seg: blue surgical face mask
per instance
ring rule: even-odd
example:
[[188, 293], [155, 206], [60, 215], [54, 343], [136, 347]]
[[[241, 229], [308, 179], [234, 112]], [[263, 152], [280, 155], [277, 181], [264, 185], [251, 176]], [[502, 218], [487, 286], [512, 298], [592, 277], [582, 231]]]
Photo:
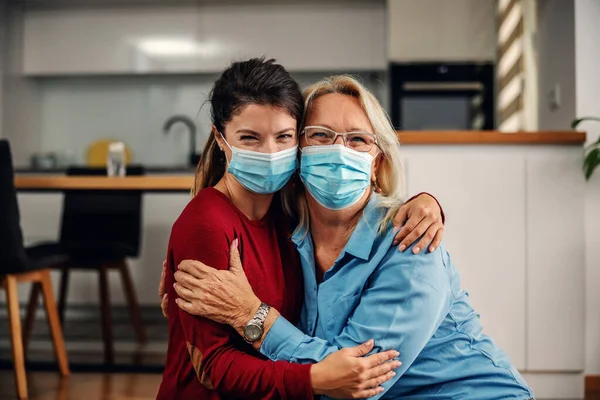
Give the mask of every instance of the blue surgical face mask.
[[341, 145], [325, 145], [321, 146], [307, 146], [302, 149], [300, 172], [300, 176], [307, 190], [316, 201], [324, 207], [333, 210], [338, 210], [350, 207], [358, 202], [370, 185], [371, 169], [373, 158], [369, 153], [356, 151]]
[[278, 191], [287, 183], [297, 168], [297, 145], [289, 149], [274, 153], [264, 153], [242, 149], [230, 146], [221, 134], [223, 139], [232, 152], [231, 160], [227, 160], [229, 165], [227, 171], [233, 175], [239, 183], [243, 185], [246, 189], [258, 194], [270, 194]]

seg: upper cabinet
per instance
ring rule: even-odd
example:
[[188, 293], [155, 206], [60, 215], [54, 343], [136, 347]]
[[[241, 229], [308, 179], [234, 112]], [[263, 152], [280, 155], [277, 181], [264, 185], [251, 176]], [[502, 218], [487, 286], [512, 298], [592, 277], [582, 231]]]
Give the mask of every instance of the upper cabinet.
[[220, 71], [233, 60], [261, 56], [274, 58], [292, 71], [384, 70], [387, 65], [385, 46], [385, 1], [355, 1], [349, 2], [323, 2], [271, 4], [248, 2], [218, 4], [213, 3], [184, 7], [174, 7], [56, 10], [33, 10], [25, 14], [23, 53], [23, 74], [31, 76], [74, 75], [88, 74], [207, 73]]
[[388, 38], [387, 53], [389, 60], [393, 62], [448, 61], [495, 61], [497, 48], [496, 33], [496, 0], [418, 0], [387, 0], [387, 34]]

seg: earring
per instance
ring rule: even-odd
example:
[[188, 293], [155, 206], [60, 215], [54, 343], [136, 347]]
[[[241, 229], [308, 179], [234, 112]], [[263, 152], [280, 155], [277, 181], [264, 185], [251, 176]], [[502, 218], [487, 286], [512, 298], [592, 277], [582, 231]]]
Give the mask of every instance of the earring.
[[371, 182], [373, 188], [376, 193], [381, 193], [382, 191], [382, 189], [378, 186], [377, 182], [377, 178], [375, 177]]

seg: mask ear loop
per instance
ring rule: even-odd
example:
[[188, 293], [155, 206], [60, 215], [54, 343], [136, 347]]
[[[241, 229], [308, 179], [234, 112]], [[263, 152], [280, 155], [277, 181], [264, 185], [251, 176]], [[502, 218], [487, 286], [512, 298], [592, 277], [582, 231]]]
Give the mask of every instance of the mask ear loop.
[[[221, 137], [224, 142], [227, 146], [233, 153], [233, 150], [231, 146], [228, 143], [224, 136], [220, 131], [216, 131]], [[219, 149], [221, 150], [223, 157], [228, 165], [230, 163], [223, 148], [222, 149], [219, 145]]]

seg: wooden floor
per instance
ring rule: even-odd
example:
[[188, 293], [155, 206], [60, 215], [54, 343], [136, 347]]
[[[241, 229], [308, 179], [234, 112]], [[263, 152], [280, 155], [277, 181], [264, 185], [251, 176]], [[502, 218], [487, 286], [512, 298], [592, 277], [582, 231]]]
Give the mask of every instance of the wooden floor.
[[[161, 380], [161, 374], [140, 374], [118, 373], [107, 374], [93, 373], [74, 373], [68, 378], [62, 380], [57, 372], [33, 372], [28, 374], [29, 400], [154, 400], [156, 396]], [[0, 370], [0, 400], [16, 400], [16, 394], [13, 375], [11, 371]], [[600, 400], [600, 391], [588, 391], [584, 400]]]
[[[58, 373], [50, 372], [34, 372], [28, 374], [29, 400], [155, 400], [161, 378], [161, 374], [132, 374], [120, 373], [116, 374], [76, 373], [65, 379], [61, 379]], [[16, 395], [13, 372], [9, 371], [0, 371], [0, 400], [16, 400]]]

